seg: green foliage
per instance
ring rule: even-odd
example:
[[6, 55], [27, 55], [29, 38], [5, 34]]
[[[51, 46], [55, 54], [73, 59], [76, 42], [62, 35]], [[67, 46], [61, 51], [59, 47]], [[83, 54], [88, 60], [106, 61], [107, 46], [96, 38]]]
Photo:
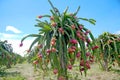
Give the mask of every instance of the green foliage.
[[108, 71], [109, 69], [109, 67], [110, 69], [113, 64], [114, 66], [114, 62], [117, 62], [119, 66], [120, 64], [120, 48], [119, 50], [120, 44], [120, 36], [118, 35], [112, 34], [108, 32], [105, 32], [99, 36], [97, 40], [97, 42], [100, 48], [99, 47], [100, 51], [99, 49], [100, 53], [100, 57], [102, 58], [101, 61], [104, 61], [100, 64], [103, 66], [103, 69]]
[[[8, 45], [7, 40], [3, 41], [0, 41], [0, 72], [6, 70], [4, 69], [9, 68], [10, 68], [12, 64], [16, 65], [15, 64], [23, 61], [21, 56], [17, 54], [13, 53], [13, 47], [12, 49], [11, 44], [9, 44]], [[20, 61], [17, 60], [21, 59], [20, 60]], [[5, 68], [5, 67], [6, 67], [6, 68]]]
[[[89, 22], [95, 25], [95, 23], [96, 21], [92, 19], [80, 18], [77, 17], [77, 13], [78, 13], [80, 7], [78, 7], [77, 11], [74, 13], [69, 14], [67, 11], [68, 11], [68, 8], [61, 14], [58, 9], [54, 7], [50, 1], [51, 0], [48, 0], [52, 7], [52, 10], [50, 10], [52, 14], [53, 15], [48, 15], [38, 16], [38, 18], [45, 18], [43, 17], [50, 19], [50, 21], [43, 21], [39, 19], [35, 20], [38, 22], [37, 25], [34, 26], [39, 27], [39, 34], [31, 34], [25, 37], [21, 40], [21, 45], [27, 37], [36, 37], [36, 38], [31, 45], [29, 50], [30, 52], [30, 56], [33, 56], [32, 60], [36, 67], [41, 68], [44, 70], [42, 71], [47, 71], [47, 69], [53, 69], [53, 73], [56, 74], [58, 73], [58, 79], [61, 78], [63, 78], [68, 79], [67, 70], [71, 70], [76, 60], [78, 62], [77, 66], [79, 66], [79, 70], [81, 73], [84, 72], [86, 76], [86, 73], [89, 68], [90, 70], [90, 63], [94, 62], [93, 61], [94, 52], [97, 48], [95, 44], [91, 43], [91, 41], [94, 41], [94, 38], [92, 34], [84, 25], [79, 23], [80, 20], [84, 20]], [[31, 49], [34, 44], [38, 43], [38, 47], [32, 50]]]
[[0, 41], [0, 68], [2, 68], [2, 66], [7, 66], [5, 67], [10, 68], [13, 60], [12, 57], [13, 57], [13, 53], [12, 50], [13, 50], [10, 44], [7, 44], [7, 41]]
[[14, 61], [17, 65], [17, 63], [22, 63], [26, 61], [26, 58], [21, 56], [22, 55], [20, 55], [16, 53], [14, 54], [15, 58], [14, 56]]
[[26, 80], [24, 77], [20, 76], [16, 76], [14, 77], [10, 76], [8, 77], [4, 77], [0, 78], [0, 80]]

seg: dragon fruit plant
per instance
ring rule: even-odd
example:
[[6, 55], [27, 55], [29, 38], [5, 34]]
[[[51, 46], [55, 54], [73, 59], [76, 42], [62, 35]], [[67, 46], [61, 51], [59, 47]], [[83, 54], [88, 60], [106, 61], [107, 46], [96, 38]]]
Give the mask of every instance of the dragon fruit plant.
[[[96, 21], [94, 19], [90, 19], [82, 18], [77, 17], [77, 14], [80, 8], [79, 6], [77, 10], [75, 13], [68, 13], [68, 6], [66, 9], [63, 13], [60, 13], [58, 9], [54, 7], [52, 3], [48, 0], [52, 8], [50, 11], [53, 14], [51, 15], [44, 15], [38, 16], [37, 22], [39, 22], [35, 26], [39, 28], [39, 33], [37, 34], [31, 34], [24, 37], [21, 41], [21, 46], [23, 45], [23, 41], [28, 37], [35, 37], [35, 39], [31, 45], [29, 49], [29, 52], [31, 52], [33, 45], [37, 43], [38, 45], [37, 53], [34, 59], [33, 64], [38, 65], [40, 65], [40, 68], [44, 69], [42, 70], [47, 70], [48, 68], [52, 69], [54, 74], [58, 76], [58, 80], [68, 80], [68, 70], [72, 70], [72, 69], [75, 62], [76, 61], [80, 64], [77, 64], [79, 69], [79, 72], [83, 73], [86, 75], [87, 70], [90, 69], [90, 63], [94, 62], [94, 51], [99, 47], [94, 44], [93, 45], [94, 39], [94, 38], [90, 30], [86, 28], [85, 27], [83, 24], [79, 23], [81, 19], [82, 20], [87, 21], [94, 25]], [[42, 18], [45, 18], [46, 20], [44, 22]], [[49, 19], [46, 19], [47, 17]]]
[[100, 59], [101, 60], [99, 60], [101, 64], [103, 70], [108, 71], [109, 71], [109, 70], [112, 66], [113, 64], [113, 66], [117, 63], [120, 67], [120, 48], [119, 50], [120, 44], [120, 35], [112, 34], [108, 32], [105, 32], [99, 36], [97, 40], [96, 40], [99, 46], [100, 57], [99, 55]]
[[23, 62], [24, 58], [20, 56], [20, 55], [13, 52], [13, 48], [12, 48], [11, 44], [9, 44], [7, 40], [3, 41], [0, 40], [0, 72], [5, 71], [7, 67], [8, 68], [11, 68], [13, 64], [14, 65], [18, 63]]
[[2, 68], [5, 67], [10, 68], [13, 63], [14, 58], [13, 49], [11, 46], [11, 44], [9, 44], [8, 45], [7, 40], [3, 41], [0, 40], [0, 72], [6, 70]]

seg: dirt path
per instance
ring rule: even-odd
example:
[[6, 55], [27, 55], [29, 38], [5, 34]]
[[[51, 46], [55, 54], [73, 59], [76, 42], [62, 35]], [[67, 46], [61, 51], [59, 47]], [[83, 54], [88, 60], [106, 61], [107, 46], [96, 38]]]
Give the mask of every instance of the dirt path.
[[23, 63], [25, 64], [18, 64], [14, 66], [10, 69], [8, 69], [8, 72], [12, 72], [15, 73], [13, 72], [20, 73], [20, 75], [26, 78], [26, 80], [36, 80], [36, 79], [39, 75], [34, 72], [34, 69], [32, 65], [27, 63]]

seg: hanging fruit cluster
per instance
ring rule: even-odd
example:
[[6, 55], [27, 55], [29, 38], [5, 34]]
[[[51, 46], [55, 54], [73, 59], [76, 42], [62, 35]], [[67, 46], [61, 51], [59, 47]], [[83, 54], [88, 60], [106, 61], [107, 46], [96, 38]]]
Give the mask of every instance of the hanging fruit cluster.
[[[31, 45], [29, 50], [31, 50], [32, 46], [36, 43], [38, 43], [38, 48], [36, 57], [34, 59], [33, 64], [40, 65], [40, 67], [44, 70], [49, 69], [47, 68], [52, 68], [54, 74], [58, 74], [58, 79], [62, 77], [63, 78], [68, 79], [67, 72], [68, 69], [71, 70], [75, 62], [76, 61], [80, 63], [78, 64], [80, 72], [84, 72], [86, 76], [86, 72], [89, 68], [90, 70], [90, 63], [94, 62], [94, 51], [99, 47], [94, 44], [90, 41], [94, 42], [94, 38], [90, 30], [86, 29], [84, 25], [79, 23], [80, 20], [84, 20], [89, 22], [95, 25], [95, 23], [96, 21], [92, 19], [80, 18], [76, 16], [78, 12], [80, 7], [79, 7], [75, 13], [68, 13], [68, 8], [61, 14], [58, 9], [54, 7], [50, 1], [48, 0], [51, 5], [53, 9], [49, 11], [51, 11], [52, 15], [46, 15], [38, 16], [37, 22], [39, 22], [35, 26], [40, 28], [39, 31], [40, 31], [39, 34], [31, 34], [25, 37], [21, 40], [21, 44], [23, 44], [24, 39], [25, 39], [28, 37], [36, 37], [36, 38]], [[45, 17], [46, 17], [50, 20], [48, 21], [46, 20], [44, 21], [41, 19]], [[50, 64], [51, 66], [48, 65]]]

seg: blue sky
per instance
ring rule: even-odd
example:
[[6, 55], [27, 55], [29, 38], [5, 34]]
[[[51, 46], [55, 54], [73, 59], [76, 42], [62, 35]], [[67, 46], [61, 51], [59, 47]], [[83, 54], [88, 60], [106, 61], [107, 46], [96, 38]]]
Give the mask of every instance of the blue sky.
[[[14, 40], [18, 40], [18, 41], [24, 36], [31, 33], [38, 33], [38, 28], [37, 28], [33, 26], [37, 23], [35, 20], [38, 15], [50, 14], [50, 11], [51, 7], [48, 2], [47, 0], [0, 0], [0, 39], [5, 40], [3, 39]], [[69, 7], [69, 12], [75, 12], [79, 5], [81, 7], [79, 12], [77, 16], [79, 17], [92, 18], [96, 20], [97, 21], [95, 26], [85, 22], [84, 25], [89, 29], [92, 31], [94, 36], [97, 37], [105, 31], [113, 33], [120, 33], [120, 0], [51, 0], [55, 7], [56, 7], [60, 10], [61, 14], [68, 5]], [[15, 45], [14, 43], [13, 45]]]

